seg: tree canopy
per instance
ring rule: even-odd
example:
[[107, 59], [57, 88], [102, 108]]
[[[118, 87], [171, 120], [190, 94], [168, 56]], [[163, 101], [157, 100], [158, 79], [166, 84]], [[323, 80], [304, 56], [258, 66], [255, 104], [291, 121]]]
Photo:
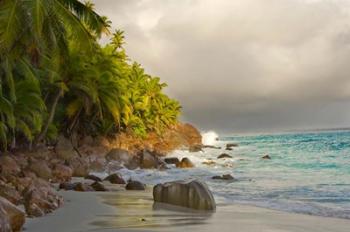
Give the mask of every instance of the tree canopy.
[[[180, 104], [175, 100], [168, 97], [162, 90], [167, 86], [160, 79], [147, 74], [141, 65], [129, 59], [124, 48], [124, 33], [118, 30], [110, 34], [110, 21], [105, 17], [99, 15], [94, 11], [93, 4], [89, 2], [83, 3], [77, 0], [1, 0], [0, 6], [0, 150], [14, 149], [19, 146], [31, 146], [36, 144], [53, 140], [61, 133], [70, 136], [73, 132], [83, 135], [110, 135], [126, 131], [142, 137], [153, 131], [160, 134], [168, 127], [176, 123], [181, 109]], [[103, 34], [110, 37], [110, 43], [103, 46], [98, 43], [99, 39]]]

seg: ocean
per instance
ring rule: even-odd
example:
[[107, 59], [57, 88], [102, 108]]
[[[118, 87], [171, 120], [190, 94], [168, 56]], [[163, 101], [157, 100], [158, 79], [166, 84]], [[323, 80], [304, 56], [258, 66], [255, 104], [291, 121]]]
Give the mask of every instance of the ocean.
[[[350, 131], [331, 131], [327, 132], [297, 133], [262, 135], [238, 136], [220, 137], [219, 141], [215, 141], [212, 134], [204, 136], [204, 142], [221, 147], [221, 149], [206, 148], [201, 152], [176, 151], [168, 157], [188, 157], [197, 167], [190, 169], [177, 169], [173, 167], [166, 171], [144, 170], [121, 170], [122, 174], [149, 184], [155, 184], [162, 182], [192, 178], [200, 179], [206, 182], [213, 193], [218, 205], [227, 204], [244, 204], [297, 213], [350, 219]], [[238, 181], [212, 180], [213, 175], [232, 174]], [[237, 143], [239, 147], [233, 147], [232, 151], [225, 150], [227, 143]], [[223, 153], [227, 153], [233, 158], [221, 159], [216, 157]], [[208, 165], [202, 163], [211, 159], [216, 164]], [[268, 154], [272, 158], [269, 160], [260, 158]]]

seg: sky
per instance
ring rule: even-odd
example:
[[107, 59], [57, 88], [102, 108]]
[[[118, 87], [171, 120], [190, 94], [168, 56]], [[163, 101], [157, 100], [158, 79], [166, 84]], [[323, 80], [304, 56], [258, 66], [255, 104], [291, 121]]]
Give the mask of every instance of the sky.
[[168, 83], [166, 93], [180, 101], [183, 107], [182, 120], [192, 123], [202, 130], [213, 130], [220, 133], [269, 132], [323, 128], [346, 127], [350, 126], [350, 0], [93, 0], [97, 12], [108, 17], [113, 23], [113, 29], [125, 30], [127, 52], [130, 58], [142, 64], [149, 74], [160, 77], [162, 81]]

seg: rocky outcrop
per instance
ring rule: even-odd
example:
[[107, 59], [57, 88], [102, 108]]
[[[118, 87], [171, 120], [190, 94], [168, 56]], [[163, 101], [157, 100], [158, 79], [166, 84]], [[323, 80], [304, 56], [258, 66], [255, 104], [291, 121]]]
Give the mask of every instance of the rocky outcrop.
[[138, 181], [131, 180], [130, 179], [125, 187], [126, 190], [145, 190], [145, 185], [142, 183]]
[[72, 168], [73, 172], [73, 176], [76, 177], [84, 177], [88, 175], [89, 173], [89, 164], [87, 160], [82, 157], [76, 156], [75, 155], [68, 163], [71, 168]]
[[137, 157], [132, 155], [127, 150], [118, 148], [114, 148], [107, 153], [106, 157], [105, 157], [107, 161], [116, 163], [124, 166], [129, 169], [136, 169], [138, 166], [139, 168], [140, 163]]
[[0, 197], [0, 231], [9, 232], [13, 231], [14, 232], [18, 232], [22, 230], [22, 227], [25, 221], [25, 213], [20, 209], [4, 198]]
[[48, 180], [52, 178], [52, 171], [48, 165], [46, 161], [42, 160], [30, 159], [29, 169], [37, 175], [35, 176], [37, 176], [43, 179]]
[[162, 184], [157, 184], [153, 189], [153, 197], [155, 202], [165, 203], [185, 207], [200, 210], [216, 210], [216, 204], [213, 196], [206, 184], [197, 180], [191, 180], [189, 181], [180, 181], [170, 182]]
[[24, 203], [25, 208], [26, 212], [29, 217], [37, 217], [42, 216], [53, 211], [61, 206], [63, 202], [63, 198], [57, 195], [56, 191], [50, 186], [50, 184], [43, 180], [38, 178], [38, 179], [33, 180], [32, 184], [23, 191]]
[[194, 166], [194, 165], [186, 156], [185, 158], [181, 158], [183, 159], [178, 163], [177, 162], [176, 167], [181, 168], [193, 168]]
[[3, 184], [5, 183], [0, 183], [0, 197], [6, 198], [8, 200], [13, 204], [15, 205], [19, 205], [22, 201], [22, 197], [18, 191], [17, 191], [15, 187], [9, 185]]

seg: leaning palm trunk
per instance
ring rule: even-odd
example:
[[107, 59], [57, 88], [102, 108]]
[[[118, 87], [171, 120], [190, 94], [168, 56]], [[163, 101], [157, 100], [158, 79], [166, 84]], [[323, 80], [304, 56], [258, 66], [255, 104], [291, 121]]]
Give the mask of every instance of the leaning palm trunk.
[[60, 98], [61, 98], [63, 94], [63, 90], [61, 87], [57, 92], [57, 93], [54, 98], [52, 105], [50, 109], [49, 116], [44, 126], [44, 127], [41, 132], [38, 136], [36, 140], [36, 143], [40, 143], [46, 136], [48, 129], [50, 125], [53, 121], [57, 106], [58, 103]]

